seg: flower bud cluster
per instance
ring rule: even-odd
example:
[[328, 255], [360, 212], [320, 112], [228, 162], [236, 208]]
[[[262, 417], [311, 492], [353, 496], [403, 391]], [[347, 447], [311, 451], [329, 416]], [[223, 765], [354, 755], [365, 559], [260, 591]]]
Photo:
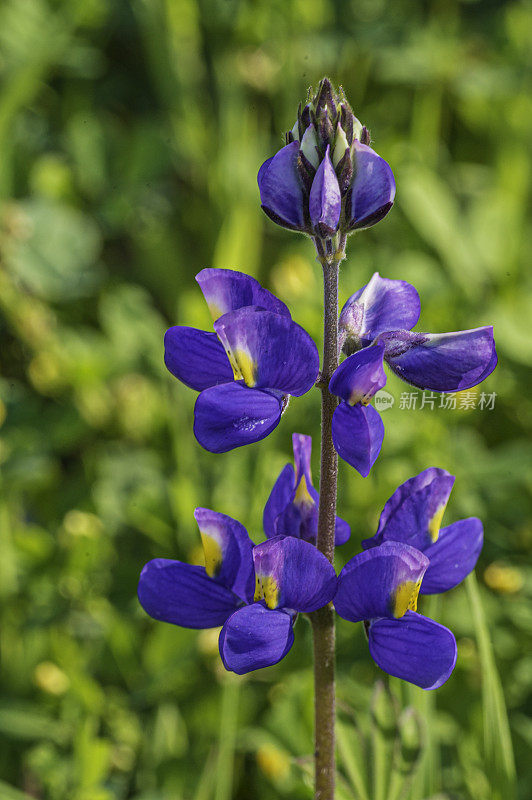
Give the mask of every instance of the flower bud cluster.
[[[344, 94], [342, 87], [336, 93], [328, 78], [323, 78], [315, 95], [302, 109], [301, 103], [298, 110], [298, 118], [292, 130], [285, 134], [287, 145], [296, 140], [300, 143], [297, 164], [300, 177], [309, 195], [316, 172], [321, 162], [328, 156], [334, 168], [341, 198], [346, 198], [344, 211], [349, 215], [352, 193], [351, 185], [354, 173], [355, 151], [353, 144], [356, 138], [361, 144], [370, 145], [370, 135], [368, 129], [356, 118]], [[324, 236], [330, 235], [335, 232], [322, 225], [320, 233]]]
[[273, 157], [262, 165], [258, 178], [263, 210], [278, 224], [323, 239], [331, 238], [338, 232], [345, 235], [357, 229], [368, 227], [382, 219], [392, 206], [395, 193], [395, 184], [392, 172], [388, 164], [371, 149], [369, 132], [355, 116], [341, 88], [337, 93], [328, 78], [324, 78], [313, 97], [310, 91], [308, 100], [304, 107], [299, 106], [297, 120], [292, 129], [285, 134], [286, 146]]

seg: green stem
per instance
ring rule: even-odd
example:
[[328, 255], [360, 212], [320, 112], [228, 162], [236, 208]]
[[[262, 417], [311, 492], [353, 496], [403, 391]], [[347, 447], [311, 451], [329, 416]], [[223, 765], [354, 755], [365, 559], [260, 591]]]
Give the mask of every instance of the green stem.
[[[316, 246], [324, 277], [324, 347], [321, 379], [319, 383], [322, 397], [321, 404], [321, 441], [320, 492], [317, 547], [333, 564], [334, 554], [338, 461], [332, 438], [332, 418], [339, 400], [327, 390], [329, 381], [338, 365], [338, 281], [339, 263], [343, 257], [345, 242], [340, 242], [340, 247], [328, 248], [317, 239]], [[334, 800], [335, 780], [335, 620], [333, 607], [329, 605], [309, 615], [313, 626], [315, 699], [315, 800]]]

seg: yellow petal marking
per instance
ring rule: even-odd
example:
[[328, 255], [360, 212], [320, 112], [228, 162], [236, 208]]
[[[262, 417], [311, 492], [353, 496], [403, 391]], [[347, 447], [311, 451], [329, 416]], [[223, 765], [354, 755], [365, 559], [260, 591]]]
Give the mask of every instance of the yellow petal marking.
[[[255, 375], [256, 369], [256, 363], [246, 350], [238, 348], [234, 352], [234, 359], [240, 376], [244, 381], [248, 387], [253, 387], [256, 383]], [[235, 373], [235, 379], [237, 379]]]
[[432, 542], [436, 542], [438, 540], [440, 528], [443, 516], [446, 508], [446, 504], [439, 506], [439, 507], [429, 521], [428, 527], [428, 531]]
[[308, 490], [306, 479], [305, 475], [303, 475], [296, 490], [294, 501], [295, 505], [314, 505], [314, 501]]
[[403, 582], [398, 585], [393, 595], [392, 604], [392, 612], [395, 618], [401, 618], [408, 610], [417, 611], [417, 601], [422, 579], [416, 582], [409, 580]]
[[206, 573], [210, 577], [214, 577], [219, 573], [223, 560], [223, 555], [221, 546], [219, 542], [212, 533], [200, 529], [200, 534], [204, 552]]
[[362, 392], [358, 390], [353, 390], [349, 398], [349, 405], [353, 406], [360, 402], [363, 405], [368, 405], [371, 399], [371, 396]]
[[268, 575], [256, 574], [254, 601], [256, 602], [264, 599], [267, 607], [273, 610], [278, 607], [279, 587], [277, 583], [273, 577]]

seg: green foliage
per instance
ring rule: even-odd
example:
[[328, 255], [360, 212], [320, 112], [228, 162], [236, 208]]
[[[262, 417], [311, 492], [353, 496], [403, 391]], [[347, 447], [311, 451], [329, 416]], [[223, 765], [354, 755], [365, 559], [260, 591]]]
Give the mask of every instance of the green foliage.
[[[0, 425], [0, 566], [2, 685], [0, 692], [0, 796], [49, 800], [234, 800], [311, 797], [312, 691], [310, 632], [301, 619], [292, 653], [280, 666], [239, 680], [224, 675], [217, 656], [216, 632], [190, 632], [150, 621], [139, 607], [134, 593], [140, 568], [152, 556], [197, 560], [199, 543], [191, 511], [200, 504], [236, 516], [260, 541], [262, 508], [278, 471], [289, 458], [292, 430], [315, 435], [315, 476], [318, 456], [318, 397], [311, 394], [291, 404], [275, 434], [251, 448], [216, 457], [201, 451], [191, 431], [194, 394], [165, 374], [161, 338], [168, 324], [211, 325], [193, 277], [203, 266], [235, 267], [250, 272], [290, 304], [294, 317], [320, 341], [321, 277], [309, 241], [271, 225], [259, 209], [256, 170], [280, 145], [307, 87], [327, 72], [344, 90], [398, 179], [397, 203], [385, 222], [352, 238], [340, 281], [343, 300], [376, 271], [416, 283], [422, 298], [421, 329], [441, 331], [494, 323], [501, 365], [478, 391], [497, 392], [494, 410], [438, 408], [401, 409], [401, 381], [388, 379], [396, 404], [386, 412], [384, 449], [368, 480], [341, 465], [339, 509], [354, 533], [337, 558], [340, 567], [375, 529], [379, 508], [399, 483], [429, 465], [443, 466], [458, 476], [444, 523], [473, 514], [484, 520], [486, 543], [477, 572], [480, 586], [456, 589], [429, 610], [458, 635], [458, 665], [449, 683], [432, 695], [391, 680], [400, 721], [411, 706], [426, 736], [420, 761], [406, 785], [410, 798], [512, 796], [511, 734], [516, 755], [519, 797], [527, 798], [531, 781], [532, 721], [526, 710], [532, 684], [530, 522], [532, 392], [526, 383], [532, 348], [524, 329], [532, 312], [528, 264], [532, 115], [530, 60], [532, 9], [528, 0], [496, 3], [401, 0], [84, 0], [7, 0], [0, 4]], [[371, 742], [369, 708], [375, 675], [361, 627], [338, 621], [339, 705], [356, 711], [360, 732], [342, 715], [339, 742], [342, 796], [372, 797], [363, 744], [387, 748], [387, 740]], [[392, 775], [391, 793], [403, 792]]]

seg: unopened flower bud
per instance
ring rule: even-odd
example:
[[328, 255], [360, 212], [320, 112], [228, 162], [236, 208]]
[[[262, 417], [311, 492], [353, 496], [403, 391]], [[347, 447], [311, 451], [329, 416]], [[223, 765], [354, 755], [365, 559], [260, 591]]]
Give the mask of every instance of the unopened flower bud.
[[299, 106], [297, 120], [292, 129], [285, 134], [286, 145], [272, 158], [263, 164], [259, 172], [258, 180], [263, 210], [276, 223], [287, 228], [300, 231], [320, 239], [329, 239], [339, 233], [347, 234], [355, 230], [371, 226], [383, 218], [392, 206], [395, 194], [395, 184], [392, 172], [388, 164], [369, 147], [370, 139], [369, 132], [354, 115], [341, 88], [337, 92], [328, 78], [323, 78], [314, 94], [311, 89], [305, 107]]

